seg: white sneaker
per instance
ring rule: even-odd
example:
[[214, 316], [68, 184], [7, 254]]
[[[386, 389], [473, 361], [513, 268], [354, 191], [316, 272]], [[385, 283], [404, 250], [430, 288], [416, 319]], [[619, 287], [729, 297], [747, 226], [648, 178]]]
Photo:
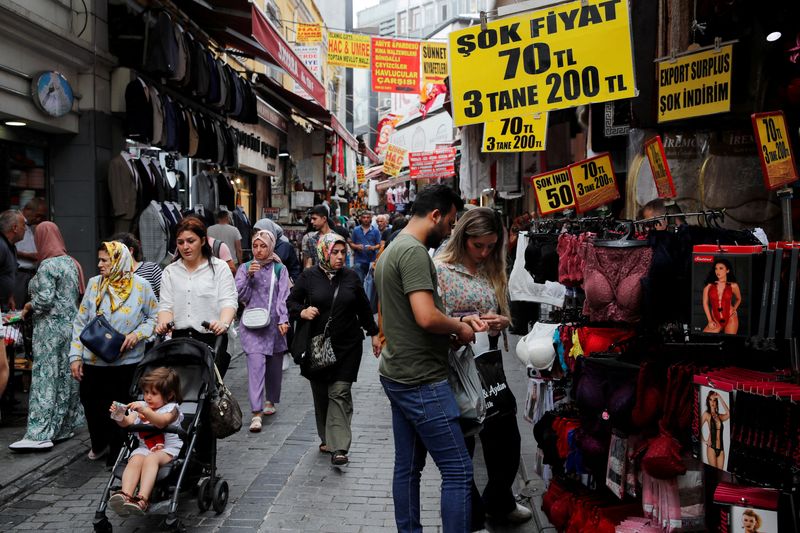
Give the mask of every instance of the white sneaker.
[[517, 502], [515, 510], [506, 515], [506, 520], [510, 523], [517, 524], [525, 522], [531, 519], [532, 515], [532, 511], [526, 507], [523, 506], [518, 503]]
[[9, 445], [9, 449], [13, 451], [38, 450], [47, 450], [53, 448], [53, 442], [50, 440], [39, 441], [35, 441], [30, 439], [23, 439]]

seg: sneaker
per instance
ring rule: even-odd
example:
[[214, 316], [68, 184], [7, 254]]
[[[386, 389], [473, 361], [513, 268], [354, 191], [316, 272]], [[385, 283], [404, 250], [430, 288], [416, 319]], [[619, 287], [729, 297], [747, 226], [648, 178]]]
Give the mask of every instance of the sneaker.
[[276, 413], [276, 408], [273, 403], [269, 403], [264, 407], [263, 412], [263, 414], [268, 416], [273, 415]]
[[253, 416], [249, 427], [249, 431], [255, 433], [260, 432], [262, 428], [262, 424], [261, 417], [259, 416]]
[[348, 464], [349, 460], [346, 454], [346, 452], [342, 451], [337, 451], [332, 454], [331, 460], [331, 464], [335, 466], [344, 466]]
[[37, 441], [29, 439], [22, 439], [7, 446], [13, 451], [41, 451], [53, 448], [53, 443], [51, 440]]
[[505, 516], [506, 521], [513, 524], [520, 524], [525, 522], [531, 519], [532, 515], [532, 511], [518, 503], [517, 502], [515, 510], [514, 510]]
[[129, 511], [124, 505], [130, 501], [130, 497], [125, 493], [121, 491], [117, 491], [108, 499], [108, 507], [112, 510], [118, 515], [124, 517], [129, 516]]

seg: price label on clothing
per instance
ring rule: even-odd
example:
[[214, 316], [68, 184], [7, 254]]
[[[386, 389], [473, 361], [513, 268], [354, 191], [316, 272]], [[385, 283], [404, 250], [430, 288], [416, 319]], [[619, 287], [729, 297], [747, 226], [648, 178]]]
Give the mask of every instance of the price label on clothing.
[[611, 159], [609, 152], [572, 164], [568, 168], [578, 213], [584, 213], [612, 202], [620, 197]]
[[751, 117], [760, 156], [765, 185], [768, 190], [775, 190], [783, 187], [797, 180], [798, 176], [784, 115], [782, 111], [769, 112], [753, 114]]
[[483, 152], [508, 152], [541, 151], [545, 150], [548, 117], [547, 113], [535, 114], [504, 118], [498, 121], [484, 123]]
[[657, 136], [645, 142], [644, 147], [653, 176], [659, 198], [675, 198], [676, 192], [671, 172], [666, 157], [662, 141], [660, 136]]
[[570, 180], [569, 173], [567, 168], [562, 168], [557, 170], [534, 176], [531, 179], [531, 184], [534, 189], [536, 201], [541, 215], [547, 215], [559, 212], [574, 207], [575, 203], [574, 196]]

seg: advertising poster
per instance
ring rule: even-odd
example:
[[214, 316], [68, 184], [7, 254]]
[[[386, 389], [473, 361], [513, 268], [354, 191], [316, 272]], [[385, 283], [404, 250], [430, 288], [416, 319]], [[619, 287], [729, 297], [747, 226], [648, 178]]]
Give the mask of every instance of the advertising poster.
[[425, 42], [421, 44], [422, 64], [422, 82], [423, 86], [429, 84], [438, 84], [443, 83], [448, 74], [447, 43]]
[[371, 43], [371, 70], [372, 90], [378, 92], [403, 93], [419, 93], [421, 88], [420, 77], [420, 42], [397, 39], [389, 39], [373, 37]]
[[699, 419], [700, 423], [701, 459], [703, 463], [721, 470], [727, 470], [730, 449], [731, 421], [731, 396], [730, 392], [706, 386], [700, 386]]
[[386, 154], [383, 165], [383, 172], [392, 177], [396, 177], [400, 172], [408, 150], [393, 144], [389, 144], [386, 150]]
[[797, 169], [793, 155], [784, 114], [781, 110], [767, 113], [757, 113], [752, 115], [752, 121], [761, 162], [765, 185], [768, 190], [775, 190], [784, 187], [798, 179]]
[[322, 29], [320, 24], [312, 24], [298, 23], [296, 29], [296, 42], [304, 44], [307, 43], [317, 43], [322, 41]]
[[548, 215], [572, 208], [575, 206], [574, 196], [568, 169], [564, 168], [534, 176], [531, 179], [531, 184], [534, 189], [537, 206], [541, 215]]
[[[294, 50], [297, 55], [310, 71], [318, 80], [322, 80], [321, 51], [319, 45], [310, 45], [308, 46], [295, 46]], [[307, 99], [312, 99], [311, 94], [310, 96], [296, 80], [293, 81], [295, 93]]]
[[629, 1], [581, 0], [558, 5], [488, 22], [484, 32], [479, 24], [450, 33], [450, 78], [454, 122], [456, 126], [489, 122], [505, 118], [573, 107], [584, 104], [612, 101], [636, 96], [629, 11]]
[[362, 35], [338, 32], [328, 32], [328, 42], [327, 61], [329, 65], [346, 67], [351, 68], [359, 68], [370, 69], [370, 37], [366, 35]]
[[542, 151], [546, 149], [546, 143], [548, 116], [546, 113], [540, 114], [534, 114], [502, 119], [484, 124], [483, 152], [509, 152]]
[[606, 153], [572, 164], [568, 168], [578, 213], [584, 213], [612, 202], [620, 197], [617, 183], [610, 155]]
[[427, 152], [409, 152], [408, 156], [409, 164], [409, 177], [415, 179], [425, 179], [448, 178], [455, 176], [455, 167], [456, 147], [446, 147]]
[[356, 165], [356, 169], [357, 183], [359, 184], [363, 184], [366, 180], [365, 173], [365, 169], [364, 165], [358, 164]]
[[659, 60], [657, 77], [658, 81], [658, 123], [725, 112], [730, 111], [731, 95], [731, 82], [733, 45], [727, 45], [719, 48], [691, 53], [674, 58], [666, 58]]
[[779, 533], [778, 520], [778, 512], [774, 511], [757, 508], [741, 506], [732, 506], [730, 513], [730, 522], [728, 526], [728, 532], [733, 533]]
[[657, 136], [645, 142], [644, 147], [653, 176], [657, 192], [659, 198], [674, 198], [676, 194], [674, 183], [664, 150], [663, 144], [660, 136]]

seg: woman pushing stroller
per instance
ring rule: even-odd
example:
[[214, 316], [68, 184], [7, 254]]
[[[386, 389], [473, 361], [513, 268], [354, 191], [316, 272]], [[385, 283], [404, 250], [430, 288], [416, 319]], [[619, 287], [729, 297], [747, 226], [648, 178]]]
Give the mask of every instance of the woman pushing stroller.
[[[139, 446], [132, 452], [122, 477], [122, 488], [111, 496], [108, 503], [109, 507], [121, 516], [134, 515], [143, 515], [148, 509], [150, 496], [155, 484], [159, 468], [171, 462], [180, 452], [183, 440], [175, 433], [139, 431], [138, 436]], [[109, 409], [113, 418], [117, 410], [127, 408], [130, 412], [117, 421], [121, 428], [136, 424], [152, 425], [156, 428], [163, 429], [171, 425], [180, 426], [183, 416], [178, 405], [182, 400], [179, 375], [172, 369], [161, 367], [148, 372], [140, 379], [139, 386], [143, 393], [144, 401], [135, 401], [124, 406], [113, 403]], [[133, 496], [138, 484], [138, 494]]]

